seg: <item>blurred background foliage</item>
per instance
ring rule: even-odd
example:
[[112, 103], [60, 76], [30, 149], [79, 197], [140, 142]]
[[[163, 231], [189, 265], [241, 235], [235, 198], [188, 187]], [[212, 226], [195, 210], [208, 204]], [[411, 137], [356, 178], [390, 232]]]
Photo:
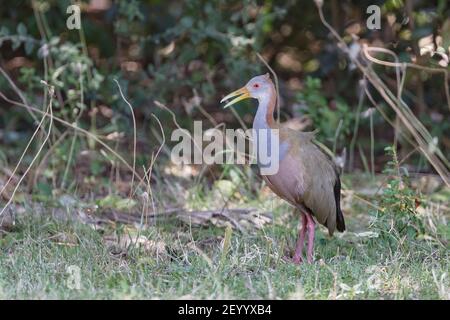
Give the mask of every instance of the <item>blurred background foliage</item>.
[[[394, 140], [394, 129], [376, 112], [370, 112], [373, 105], [366, 99], [360, 103], [361, 75], [340, 50], [320, 21], [313, 1], [241, 1], [205, 0], [173, 1], [148, 0], [136, 1], [89, 0], [80, 2], [82, 30], [70, 30], [66, 27], [67, 7], [75, 2], [55, 0], [13, 1], [0, 7], [0, 65], [24, 93], [27, 102], [42, 109], [48, 98], [41, 79], [56, 87], [54, 114], [107, 139], [131, 152], [132, 118], [113, 80], [117, 79], [134, 109], [138, 123], [138, 168], [147, 163], [152, 151], [158, 148], [158, 139], [152, 130], [151, 113], [158, 115], [169, 138], [174, 125], [170, 113], [157, 107], [154, 100], [165, 103], [175, 114], [181, 126], [190, 128], [193, 120], [213, 120], [217, 123], [224, 122], [232, 128], [242, 125], [231, 112], [221, 110], [219, 101], [224, 94], [241, 86], [254, 75], [269, 72], [254, 53], [259, 52], [274, 69], [280, 80], [281, 120], [297, 119], [296, 128], [303, 130], [319, 129], [319, 140], [339, 154], [348, 147], [357, 130], [357, 140], [348, 169], [363, 169], [370, 152], [370, 120], [374, 131], [375, 171], [381, 172], [387, 161], [384, 148]], [[429, 1], [410, 0], [368, 1], [331, 1], [324, 1], [324, 10], [328, 19], [349, 45], [357, 48], [363, 43], [387, 48], [397, 53], [402, 61], [448, 69], [448, 57], [450, 42], [450, 5], [447, 0]], [[404, 99], [438, 142], [448, 156], [450, 148], [450, 123], [442, 76], [412, 70], [406, 77]], [[0, 104], [0, 161], [13, 163], [25, 146], [34, 127], [33, 120], [28, 113], [1, 99]], [[51, 161], [54, 166], [64, 166], [70, 155], [96, 146], [87, 139], [63, 140]], [[374, 4], [381, 6], [381, 30], [369, 30], [366, 26], [366, 7]], [[235, 108], [245, 125], [250, 126], [255, 110], [253, 101], [248, 101]], [[433, 170], [417, 152], [409, 162], [416, 172]], [[395, 88], [395, 70], [391, 68], [376, 68], [391, 88]], [[19, 99], [5, 77], [0, 76], [0, 91], [13, 100]], [[99, 163], [90, 158], [90, 172], [98, 174], [103, 171]], [[51, 137], [53, 144], [67, 128], [56, 123], [57, 132]], [[375, 95], [390, 119], [396, 115]], [[399, 141], [400, 156], [410, 151], [408, 145]]]

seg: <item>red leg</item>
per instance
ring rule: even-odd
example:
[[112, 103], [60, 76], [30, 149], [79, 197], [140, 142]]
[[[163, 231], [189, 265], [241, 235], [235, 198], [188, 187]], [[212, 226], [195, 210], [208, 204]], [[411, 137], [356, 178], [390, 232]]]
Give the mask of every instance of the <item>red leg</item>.
[[307, 222], [306, 228], [308, 231], [308, 235], [307, 254], [307, 259], [308, 263], [312, 263], [313, 259], [314, 240], [315, 234], [315, 223], [312, 217], [309, 213], [305, 214]]
[[303, 261], [302, 255], [302, 251], [304, 246], [304, 241], [307, 229], [307, 218], [305, 214], [306, 213], [301, 212], [301, 227], [299, 231], [299, 236], [297, 241], [296, 246], [295, 252], [292, 260], [293, 260], [294, 263], [299, 264]]

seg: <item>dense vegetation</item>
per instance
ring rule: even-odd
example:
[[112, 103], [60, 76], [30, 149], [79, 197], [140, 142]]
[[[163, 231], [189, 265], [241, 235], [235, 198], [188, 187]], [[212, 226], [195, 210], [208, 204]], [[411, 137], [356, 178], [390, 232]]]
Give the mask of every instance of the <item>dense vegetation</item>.
[[[29, 298], [181, 297], [221, 298], [449, 298], [448, 256], [450, 197], [448, 178], [450, 151], [450, 105], [449, 96], [450, 4], [446, 0], [323, 1], [324, 17], [342, 38], [338, 41], [320, 19], [315, 1], [201, 1], [121, 1], [99, 0], [81, 1], [81, 29], [68, 30], [66, 23], [70, 1], [32, 0], [12, 2], [0, 8], [0, 275], [0, 297]], [[342, 201], [349, 231], [332, 239], [320, 231], [314, 265], [291, 266], [282, 259], [294, 245], [298, 221], [291, 209], [268, 190], [253, 167], [232, 165], [178, 166], [170, 162], [171, 132], [179, 126], [192, 130], [194, 120], [202, 120], [205, 128], [224, 123], [227, 128], [251, 127], [255, 108], [249, 99], [233, 110], [222, 110], [219, 103], [224, 94], [241, 87], [254, 75], [269, 72], [258, 52], [278, 76], [281, 121], [303, 132], [317, 129], [317, 138], [342, 167], [343, 188]], [[392, 107], [359, 65], [370, 69], [404, 104], [400, 112]], [[378, 5], [381, 9], [381, 29], [367, 29], [367, 6]], [[79, 266], [82, 277], [81, 290], [67, 289], [67, 267]], [[386, 62], [399, 62], [397, 67], [371, 61], [363, 53], [364, 45], [385, 48], [371, 56]], [[401, 62], [415, 65], [403, 70]], [[425, 144], [418, 143], [416, 130]]]

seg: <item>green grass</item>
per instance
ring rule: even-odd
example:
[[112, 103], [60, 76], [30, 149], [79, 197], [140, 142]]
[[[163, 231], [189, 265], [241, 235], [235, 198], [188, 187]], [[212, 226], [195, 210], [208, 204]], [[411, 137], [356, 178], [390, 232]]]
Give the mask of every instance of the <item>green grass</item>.
[[[223, 241], [226, 229], [210, 225], [201, 227], [187, 224], [177, 219], [157, 222], [154, 226], [139, 230], [133, 227], [109, 224], [100, 228], [74, 220], [64, 220], [51, 218], [47, 215], [28, 214], [21, 217], [11, 231], [0, 233], [0, 298], [50, 299], [159, 298], [193, 298], [284, 299], [288, 298], [329, 299], [448, 299], [449, 278], [448, 273], [448, 249], [432, 240], [399, 240], [395, 246], [387, 242], [384, 237], [357, 236], [358, 232], [367, 231], [367, 214], [347, 215], [348, 232], [329, 238], [322, 228], [317, 231], [315, 262], [298, 266], [285, 262], [282, 258], [294, 246], [297, 227], [297, 218], [287, 212], [284, 205], [275, 210], [274, 224], [267, 224], [262, 230], [250, 229], [246, 232], [232, 231], [228, 250], [223, 250]], [[80, 289], [68, 287], [70, 265], [80, 268]], [[140, 244], [123, 240], [141, 238]]]

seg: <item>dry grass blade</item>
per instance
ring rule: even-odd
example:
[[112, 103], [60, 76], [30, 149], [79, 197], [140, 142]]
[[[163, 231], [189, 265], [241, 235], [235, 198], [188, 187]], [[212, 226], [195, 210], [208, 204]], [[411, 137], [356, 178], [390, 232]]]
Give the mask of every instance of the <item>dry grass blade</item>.
[[28, 108], [46, 117], [50, 117], [54, 121], [58, 122], [72, 129], [82, 133], [90, 138], [94, 140], [101, 145], [107, 150], [114, 156], [120, 160], [132, 173], [142, 181], [143, 179], [124, 158], [94, 134], [86, 130], [68, 122], [60, 118], [53, 115], [48, 114], [45, 112], [34, 107], [12, 100], [7, 97], [0, 91], [0, 97], [6, 101], [16, 106], [24, 108]]
[[[177, 129], [185, 131], [188, 135], [189, 138], [193, 143], [197, 151], [203, 154], [202, 146], [199, 146], [197, 141], [191, 134], [191, 133], [181, 127], [176, 119], [176, 117], [175, 113], [162, 103], [156, 100], [154, 100], [155, 105], [160, 108], [170, 113], [170, 114]], [[225, 204], [224, 209], [227, 204], [228, 204], [229, 198], [227, 200], [221, 191], [218, 192], [221, 196]], [[210, 167], [205, 164], [204, 165], [213, 177], [215, 176], [214, 172], [212, 171]], [[221, 124], [217, 125], [221, 127]]]
[[45, 119], [46, 119], [46, 115], [48, 114], [48, 110], [42, 118], [34, 132], [29, 141], [17, 163], [11, 174], [9, 178], [4, 185], [0, 192], [0, 195], [2, 195], [4, 191], [7, 187], [9, 184], [11, 180], [15, 175], [24, 157], [30, 146], [34, 140], [35, 137], [41, 128]]
[[133, 108], [129, 102], [125, 97], [123, 94], [121, 87], [119, 83], [115, 78], [114, 81], [116, 84], [119, 90], [121, 97], [127, 105], [129, 108], [132, 116], [133, 124], [133, 156], [132, 173], [131, 186], [130, 191], [130, 195], [129, 197], [131, 198], [133, 191], [134, 179], [136, 171], [135, 172], [136, 158], [136, 146], [137, 140], [136, 125], [136, 121], [134, 113]]
[[[22, 102], [24, 105], [28, 105], [28, 103], [25, 96], [23, 94], [8, 75], [2, 68], [0, 68], [0, 72], [6, 79], [16, 93], [20, 98]], [[36, 123], [38, 120], [32, 109], [28, 108], [27, 107], [27, 111]]]
[[[5, 205], [0, 212], [0, 217], [11, 203], [14, 199], [15, 194], [17, 191], [23, 180], [26, 176], [36, 160], [40, 154], [43, 148], [49, 139], [53, 124], [53, 112], [52, 105], [53, 101], [54, 89], [52, 86], [48, 86], [50, 98], [49, 104], [47, 109], [43, 117], [32, 138], [28, 144], [27, 147], [22, 155], [21, 160], [30, 145], [32, 140], [41, 127], [44, 119], [48, 116], [50, 117], [50, 121], [48, 131], [46, 136], [40, 146], [37, 152], [33, 158], [31, 162], [22, 175], [16, 185], [9, 200]], [[20, 162], [19, 162], [16, 167], [14, 171], [15, 173]], [[2, 191], [2, 193], [4, 189], [8, 183], [6, 183]]]
[[256, 54], [258, 57], [270, 71], [272, 74], [274, 78], [275, 82], [275, 86], [277, 94], [277, 102], [276, 106], [277, 110], [277, 122], [280, 123], [280, 103], [279, 86], [277, 74], [275, 72], [261, 55], [262, 54], [257, 53]]
[[151, 115], [154, 117], [158, 124], [161, 132], [162, 134], [162, 139], [163, 139], [157, 151], [157, 152], [152, 154], [151, 162], [148, 170], [145, 174], [145, 175], [147, 182], [147, 192], [150, 197], [153, 212], [156, 213], [156, 207], [154, 201], [153, 192], [151, 186], [151, 178], [153, 171], [154, 164], [165, 144], [165, 136], [163, 128], [161, 123], [158, 117], [152, 113]]
[[231, 244], [231, 239], [233, 231], [230, 225], [227, 225], [225, 232], [225, 236], [224, 237], [222, 250], [219, 267], [221, 269], [224, 265], [226, 261]]
[[[444, 76], [444, 88], [448, 107], [450, 111], [450, 98], [449, 81], [449, 77], [448, 70], [441, 68], [435, 68], [423, 66], [411, 63], [404, 62], [400, 63], [396, 54], [392, 51], [385, 48], [371, 47], [367, 46], [363, 47], [366, 58], [371, 61], [377, 64], [398, 68], [403, 68], [407, 67], [416, 69], [421, 70], [432, 73], [442, 73]], [[367, 53], [372, 52], [386, 53], [394, 57], [397, 62], [390, 62], [378, 59]]]
[[[378, 76], [370, 66], [366, 67], [356, 58], [349, 54], [350, 50], [346, 43], [331, 25], [324, 18], [321, 1], [316, 1], [316, 3], [321, 21], [337, 40], [341, 48], [364, 75], [366, 79], [370, 82], [388, 104], [395, 112], [406, 128], [413, 137], [418, 145], [419, 149], [424, 155], [440, 176], [447, 186], [450, 186], [450, 175], [448, 162], [443, 155], [429, 133], [419, 120], [414, 116], [405, 102], [401, 99], [401, 95], [404, 78], [404, 73], [398, 89], [397, 95], [394, 95], [384, 82]], [[395, 55], [393, 52], [379, 48], [373, 48], [369, 49], [366, 45], [363, 49], [363, 51], [369, 61], [376, 62], [385, 65], [391, 65], [397, 68], [405, 68], [406, 64], [386, 62], [372, 57], [367, 53], [371, 50], [374, 51], [376, 50]], [[416, 68], [436, 73], [436, 69], [418, 66], [413, 64], [408, 64], [407, 66]], [[448, 92], [448, 85], [446, 82], [445, 86], [447, 99], [449, 97]], [[445, 71], [445, 78], [448, 79], [447, 73]], [[395, 71], [399, 74], [399, 70]]]

